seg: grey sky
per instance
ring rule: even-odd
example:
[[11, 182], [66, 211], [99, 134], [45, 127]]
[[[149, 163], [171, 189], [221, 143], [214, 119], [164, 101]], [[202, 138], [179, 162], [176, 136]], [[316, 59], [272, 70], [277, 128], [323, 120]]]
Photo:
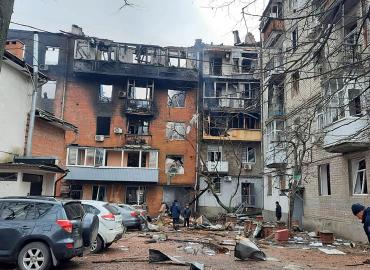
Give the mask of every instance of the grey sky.
[[[134, 3], [136, 7], [126, 7], [119, 12], [119, 8], [123, 1], [119, 0], [35, 0], [15, 0], [14, 12], [12, 16], [12, 21], [30, 25], [54, 32], [61, 30], [69, 31], [73, 23], [81, 26], [87, 35], [110, 39], [117, 41], [126, 42], [165, 45], [175, 45], [188, 46], [193, 45], [196, 38], [202, 38], [206, 43], [223, 44], [233, 44], [232, 30], [238, 29], [242, 40], [246, 33], [246, 27], [241, 15], [241, 7], [252, 0], [237, 0], [238, 3], [227, 9], [215, 10], [209, 9], [210, 3], [218, 4], [224, 0], [129, 0]], [[247, 27], [259, 41], [258, 31], [259, 17], [247, 17]], [[248, 12], [260, 15], [266, 0], [256, 0], [257, 3], [250, 6]], [[10, 28], [21, 28], [11, 24]]]

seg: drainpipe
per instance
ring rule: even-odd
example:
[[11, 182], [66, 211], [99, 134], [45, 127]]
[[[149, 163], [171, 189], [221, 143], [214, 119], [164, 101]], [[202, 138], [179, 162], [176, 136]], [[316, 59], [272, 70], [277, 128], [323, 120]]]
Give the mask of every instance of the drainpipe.
[[69, 171], [68, 169], [65, 173], [54, 182], [54, 193], [53, 191], [54, 197], [56, 197], [56, 191], [57, 183], [61, 181], [69, 172]]
[[264, 210], [264, 187], [265, 187], [264, 183], [264, 179], [265, 173], [264, 175], [265, 170], [264, 157], [265, 152], [264, 151], [264, 126], [265, 128], [264, 119], [264, 109], [263, 111], [264, 105], [264, 97], [263, 99], [264, 91], [264, 81], [263, 74], [264, 76], [263, 69], [263, 43], [262, 34], [260, 30], [260, 54], [259, 58], [260, 62], [260, 88], [261, 116], [261, 130], [262, 134], [261, 147], [261, 156], [262, 172], [263, 170], [262, 177], [263, 186], [262, 193], [262, 207]]
[[69, 59], [69, 37], [67, 37], [66, 45], [65, 46], [66, 49], [65, 54], [66, 52], [65, 59], [65, 73], [63, 87], [62, 101], [61, 108], [61, 119], [64, 120], [65, 101], [66, 90], [68, 78]]
[[33, 89], [31, 108], [29, 115], [30, 115], [29, 126], [27, 135], [26, 156], [31, 156], [32, 154], [32, 147], [33, 133], [35, 121], [35, 115], [37, 98], [38, 88], [38, 59], [39, 61], [38, 52], [38, 32], [34, 32], [33, 56], [33, 77], [34, 91]]

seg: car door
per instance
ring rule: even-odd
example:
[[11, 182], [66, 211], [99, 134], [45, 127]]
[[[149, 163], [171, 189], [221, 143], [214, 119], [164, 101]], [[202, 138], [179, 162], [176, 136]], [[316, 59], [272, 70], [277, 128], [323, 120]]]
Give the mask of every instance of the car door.
[[24, 237], [32, 233], [35, 226], [35, 206], [33, 202], [29, 201], [2, 201], [0, 211], [0, 256], [7, 256], [11, 255], [19, 242]]

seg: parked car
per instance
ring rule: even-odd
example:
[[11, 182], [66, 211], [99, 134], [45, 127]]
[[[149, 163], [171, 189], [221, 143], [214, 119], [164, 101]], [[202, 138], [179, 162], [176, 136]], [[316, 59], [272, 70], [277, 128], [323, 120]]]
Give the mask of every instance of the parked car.
[[95, 238], [98, 232], [99, 221], [95, 215], [85, 214], [80, 201], [73, 201], [63, 202], [49, 197], [8, 197], [4, 198], [0, 198], [0, 262], [5, 262], [16, 263], [21, 270], [48, 270], [52, 265], [56, 266], [63, 261], [69, 260], [76, 256], [82, 256], [84, 247], [89, 247]]
[[130, 205], [124, 204], [113, 204], [121, 214], [123, 221], [123, 225], [128, 228], [134, 228], [141, 229], [142, 224], [144, 219], [146, 216], [146, 212], [143, 210], [139, 210]]
[[122, 238], [124, 232], [124, 228], [122, 224], [122, 218], [121, 214], [117, 210], [117, 208], [110, 204], [106, 202], [90, 200], [83, 200], [82, 203], [85, 212], [97, 215], [99, 219], [99, 229], [98, 234], [90, 249], [92, 253], [99, 253], [102, 249], [107, 248], [114, 242], [115, 242]]

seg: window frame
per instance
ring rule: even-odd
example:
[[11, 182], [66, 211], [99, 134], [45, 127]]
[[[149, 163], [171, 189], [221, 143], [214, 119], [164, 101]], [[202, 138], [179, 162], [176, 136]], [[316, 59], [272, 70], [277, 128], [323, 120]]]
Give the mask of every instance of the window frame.
[[[167, 94], [168, 97], [167, 102], [167, 106], [171, 108], [185, 108], [186, 106], [186, 92], [185, 90], [177, 89], [168, 89]], [[182, 107], [180, 104], [179, 106], [175, 105], [173, 100], [172, 97], [176, 95], [180, 96], [182, 95], [184, 96], [183, 99], [180, 100], [183, 101]], [[170, 91], [173, 91], [178, 93], [174, 93], [171, 98], [170, 96]]]
[[[243, 155], [242, 162], [244, 163], [255, 164], [256, 162], [257, 156], [257, 152], [255, 147], [249, 146], [243, 146], [242, 151]], [[254, 156], [254, 160], [252, 161], [249, 160], [249, 151], [250, 151], [253, 150]]]
[[[350, 160], [351, 167], [352, 187], [352, 194], [356, 196], [357, 195], [368, 195], [369, 193], [367, 182], [367, 174], [366, 170], [367, 170], [366, 158], [356, 158], [358, 159], [354, 159]], [[357, 173], [364, 173], [362, 174], [363, 178], [363, 182], [361, 186], [361, 193], [356, 193], [356, 187], [357, 181], [359, 174]], [[364, 162], [365, 166], [365, 168], [363, 169], [358, 169], [362, 161]], [[354, 165], [356, 165], [357, 169], [356, 170]], [[366, 189], [366, 193], [365, 191]]]
[[[212, 183], [214, 192], [218, 195], [221, 195], [222, 193], [222, 184], [221, 177], [215, 176], [217, 177], [212, 177]], [[215, 180], [217, 180], [217, 183], [215, 183]], [[216, 187], [217, 185], [217, 189]]]
[[[97, 116], [96, 119], [96, 130], [95, 135], [100, 135], [106, 137], [110, 137], [111, 132], [112, 118], [113, 117], [107, 116]], [[109, 127], [107, 124], [108, 129], [107, 132], [103, 132], [107, 134], [98, 134], [98, 131], [100, 131], [102, 128], [103, 130], [102, 126], [99, 130], [98, 125], [99, 118], [102, 122], [104, 117], [104, 119], [109, 119]], [[101, 133], [103, 133], [102, 131]]]
[[[330, 163], [324, 163], [326, 164], [321, 164], [317, 166], [318, 170], [318, 182], [319, 196], [331, 196], [331, 180], [330, 167]], [[324, 186], [323, 184], [323, 180], [324, 181], [326, 182]], [[324, 190], [324, 187], [326, 187], [326, 190]], [[325, 178], [322, 177], [325, 175]]]

